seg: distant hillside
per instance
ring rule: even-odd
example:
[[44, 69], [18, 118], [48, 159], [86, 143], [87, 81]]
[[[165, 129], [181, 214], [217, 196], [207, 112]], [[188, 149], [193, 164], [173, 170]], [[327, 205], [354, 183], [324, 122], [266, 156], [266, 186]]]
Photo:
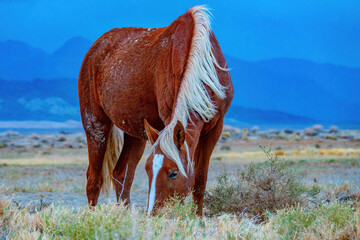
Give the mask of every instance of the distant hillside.
[[49, 54], [40, 49], [34, 48], [27, 44], [19, 41], [10, 41], [0, 42], [0, 78], [7, 79], [32, 80], [36, 78], [42, 78], [46, 79], [55, 78], [77, 78], [83, 58], [93, 42], [80, 37], [76, 37], [71, 39], [67, 42], [55, 52], [53, 54]]
[[316, 123], [317, 121], [313, 119], [305, 117], [293, 115], [278, 111], [267, 111], [255, 109], [232, 105], [227, 114], [226, 117], [235, 119], [240, 122], [259, 125], [264, 124], [309, 124]]
[[360, 122], [360, 94], [358, 94], [360, 87], [360, 69], [338, 66], [327, 64], [318, 64], [310, 61], [290, 59], [277, 59], [255, 62], [244, 61], [227, 56], [226, 59], [231, 70], [231, 74], [235, 90], [235, 94], [233, 104], [257, 109], [268, 110], [276, 110], [296, 115], [305, 116], [316, 119], [328, 121], [355, 121]]
[[77, 81], [74, 79], [54, 79], [48, 80], [38, 79], [31, 81], [9, 81], [0, 79], [0, 107], [0, 121], [21, 120], [42, 120], [63, 121], [71, 119], [72, 120], [80, 120], [79, 106], [77, 92]]
[[[336, 65], [315, 63], [310, 61], [293, 59], [275, 59], [254, 62], [240, 60], [226, 55], [227, 63], [231, 69], [231, 74], [235, 89], [235, 95], [228, 116], [232, 115], [250, 122], [263, 121], [282, 121], [282, 116], [290, 122], [297, 121], [303, 122], [312, 119], [329, 122], [360, 122], [360, 68], [350, 68]], [[77, 102], [76, 81], [70, 79], [76, 79], [84, 56], [91, 45], [91, 41], [77, 37], [68, 41], [56, 51], [50, 54], [21, 42], [15, 41], [0, 42], [0, 78], [12, 81], [1, 80], [0, 97], [0, 120], [5, 118], [14, 120], [21, 119], [79, 119]], [[235, 106], [242, 106], [245, 111], [235, 110]], [[39, 79], [32, 82], [33, 79]]]

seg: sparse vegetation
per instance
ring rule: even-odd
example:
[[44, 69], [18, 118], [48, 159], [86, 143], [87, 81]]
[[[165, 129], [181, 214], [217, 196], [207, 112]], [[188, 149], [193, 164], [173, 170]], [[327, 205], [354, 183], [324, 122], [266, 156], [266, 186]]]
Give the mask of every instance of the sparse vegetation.
[[236, 176], [232, 176], [225, 172], [217, 178], [217, 182], [214, 187], [210, 187], [208, 193], [205, 198], [205, 205], [211, 215], [226, 213], [233, 213], [239, 215], [246, 213], [252, 216], [258, 216], [262, 219], [266, 217], [266, 212], [274, 212], [277, 210], [295, 206], [307, 206], [311, 201], [315, 199], [320, 190], [316, 185], [310, 187], [305, 184], [302, 174], [290, 166], [291, 164], [280, 159], [277, 154], [273, 154], [261, 146], [268, 160], [262, 163], [252, 164], [243, 170], [239, 170]]
[[[143, 159], [139, 165], [132, 190], [132, 202], [137, 206], [129, 208], [114, 203], [100, 204], [93, 212], [86, 207], [85, 185], [86, 181], [85, 175], [87, 163], [86, 150], [49, 150], [9, 151], [2, 149], [0, 160], [0, 239], [218, 239], [360, 239], [360, 195], [359, 180], [360, 152], [358, 143], [354, 141], [349, 145], [340, 142], [322, 142], [316, 147], [317, 142], [294, 142], [287, 146], [288, 140], [273, 140], [274, 154], [266, 150], [267, 159], [252, 138], [256, 135], [249, 131], [241, 132], [230, 131], [231, 136], [226, 143], [220, 143], [212, 157], [210, 169], [206, 199], [216, 197], [212, 202], [218, 209], [211, 209], [207, 203], [205, 209], [206, 217], [200, 218], [195, 215], [196, 209], [191, 198], [183, 199], [177, 198], [171, 201], [153, 217], [145, 214], [148, 185]], [[233, 137], [250, 136], [248, 141], [232, 141]], [[215, 193], [211, 192], [218, 186], [226, 186]], [[218, 176], [222, 169], [226, 170], [225, 174]], [[224, 182], [220, 185], [217, 177]], [[240, 193], [243, 198], [236, 198]], [[63, 203], [53, 204], [59, 200]]]
[[337, 202], [329, 204], [323, 204], [318, 207], [308, 209], [300, 207], [295, 207], [277, 212], [276, 215], [270, 216], [270, 224], [277, 233], [285, 239], [359, 239], [360, 235], [359, 229], [360, 227], [360, 210], [352, 207], [350, 203], [345, 203], [341, 204]]

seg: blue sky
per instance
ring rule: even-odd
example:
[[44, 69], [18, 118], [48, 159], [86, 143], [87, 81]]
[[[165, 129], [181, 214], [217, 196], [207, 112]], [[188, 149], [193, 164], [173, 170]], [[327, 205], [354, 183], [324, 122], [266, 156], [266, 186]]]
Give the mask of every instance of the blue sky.
[[152, 27], [166, 26], [192, 6], [200, 4], [207, 4], [212, 10], [214, 16], [213, 28], [225, 54], [248, 60], [257, 60], [281, 57], [301, 58], [321, 62], [328, 62], [348, 66], [360, 67], [360, 0], [319, 0], [315, 1], [273, 0], [194, 1], [125, 1], [65, 0], [61, 1], [49, 0], [0, 0], [0, 41], [11, 39], [24, 41], [36, 47], [52, 52], [62, 45], [65, 41], [75, 36], [80, 36], [94, 41], [105, 32], [113, 28], [129, 26]]

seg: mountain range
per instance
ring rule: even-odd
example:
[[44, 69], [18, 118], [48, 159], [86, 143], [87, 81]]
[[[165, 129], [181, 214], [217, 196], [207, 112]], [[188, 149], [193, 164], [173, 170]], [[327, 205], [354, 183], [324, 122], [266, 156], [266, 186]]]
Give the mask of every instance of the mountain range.
[[10, 80], [32, 80], [38, 78], [46, 79], [59, 78], [77, 78], [82, 61], [87, 51], [93, 43], [86, 39], [79, 37], [75, 37], [68, 41], [52, 54], [49, 54], [42, 50], [31, 46], [23, 42], [10, 40], [4, 42], [0, 42], [0, 78]]
[[254, 62], [244, 61], [228, 56], [227, 57], [227, 63], [232, 70], [231, 75], [236, 93], [232, 104], [264, 110], [277, 110], [296, 115], [305, 116], [324, 121], [360, 121], [360, 68], [352, 68], [327, 64], [320, 64], [309, 61], [296, 59], [276, 59]]
[[[306, 60], [281, 58], [258, 61], [245, 61], [226, 55], [235, 90], [235, 95], [227, 117], [239, 122], [246, 122], [260, 125], [264, 123], [274, 123], [283, 124], [287, 123], [344, 122], [360, 122], [360, 68], [353, 68], [328, 64], [317, 63]], [[0, 120], [49, 120], [60, 121], [72, 119], [80, 120], [78, 105], [77, 90], [77, 78], [82, 60], [92, 43], [91, 41], [80, 37], [75, 37], [68, 41], [56, 51], [50, 54], [19, 41], [10, 41], [0, 42]]]

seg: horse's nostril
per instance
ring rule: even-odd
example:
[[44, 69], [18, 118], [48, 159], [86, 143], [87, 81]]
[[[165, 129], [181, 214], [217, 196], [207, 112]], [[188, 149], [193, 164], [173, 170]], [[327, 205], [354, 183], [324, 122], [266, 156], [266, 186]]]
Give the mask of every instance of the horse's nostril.
[[178, 175], [178, 171], [172, 171], [171, 173], [170, 171], [169, 178], [171, 179], [176, 178]]

